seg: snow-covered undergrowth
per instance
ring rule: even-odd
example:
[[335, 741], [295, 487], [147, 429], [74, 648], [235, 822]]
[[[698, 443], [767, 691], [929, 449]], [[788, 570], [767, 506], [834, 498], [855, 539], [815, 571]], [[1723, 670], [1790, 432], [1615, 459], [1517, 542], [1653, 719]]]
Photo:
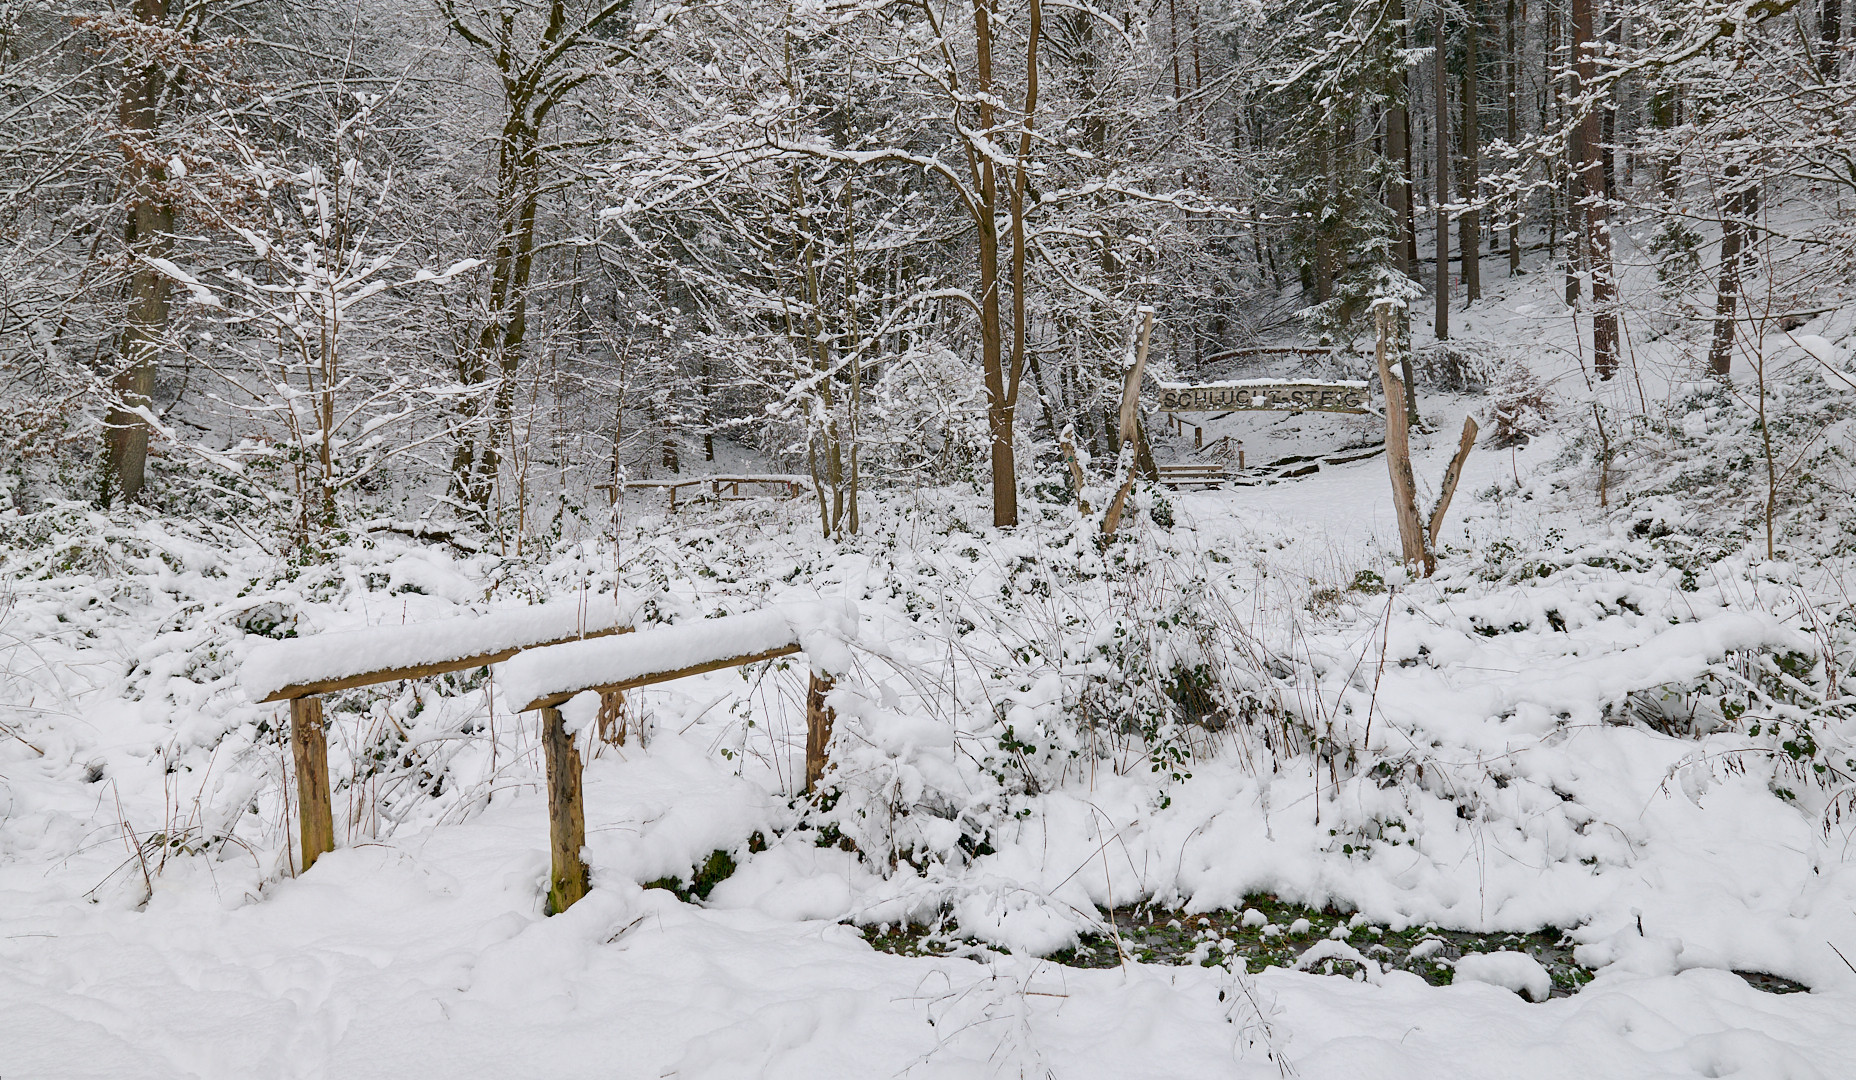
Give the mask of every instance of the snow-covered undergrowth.
[[[1856, 980], [1832, 944], [1856, 942], [1856, 872], [1847, 861], [1853, 621], [1828, 560], [1808, 571], [1735, 553], [1691, 555], [1703, 532], [1652, 510], [1570, 527], [1560, 486], [1585, 482], [1580, 447], [1541, 444], [1539, 478], [1503, 485], [1490, 467], [1439, 575], [1406, 583], [1374, 543], [1307, 535], [1283, 518], [1233, 511], [1232, 494], [1145, 496], [1137, 527], [1106, 548], [1054, 486], [1009, 535], [976, 525], [985, 510], [966, 490], [891, 495], [866, 511], [866, 534], [835, 546], [814, 539], [799, 504], [751, 503], [626, 520], [617, 538], [517, 559], [379, 533], [308, 565], [272, 557], [232, 527], [53, 508], [8, 521], [0, 614], [0, 1000], [25, 1004], [47, 1040], [89, 1030], [103, 1076], [113, 1055], [152, 1045], [175, 1074], [283, 1075], [293, 1054], [330, 1076], [397, 1030], [456, 1047], [406, 1064], [415, 1075], [517, 1052], [485, 1045], [497, 1017], [521, 1016], [532, 1034], [610, 1009], [627, 1017], [625, 1050], [575, 1028], [575, 1069], [616, 1051], [653, 1063], [636, 1075], [744, 1075], [829, 1059], [839, 1074], [1157, 1073], [1143, 1039], [1171, 1040], [1183, 1069], [1349, 1061], [1317, 1017], [1339, 1009], [1360, 1032], [1395, 1031], [1426, 993], [1449, 993], [1459, 1036], [1478, 1015], [1520, 1033], [1485, 1063], [1502, 1070], [1569, 1032], [1514, 1017], [1507, 991], [1413, 987], [1396, 971], [1344, 991], [1303, 973], [1125, 967], [1120, 974], [1059, 970], [1034, 960], [1102, 927], [1099, 910], [1143, 901], [1193, 911], [1234, 908], [1256, 893], [1356, 910], [1378, 923], [1488, 930], [1568, 929], [1600, 979], [1577, 1000], [1635, 985], [1605, 1012], [1565, 1014], [1601, 1048], [1660, 1010], [1767, 1009], [1728, 969], [1771, 972], [1843, 996]], [[834, 766], [819, 797], [802, 800], [804, 658], [715, 673], [630, 695], [624, 744], [595, 743], [590, 699], [566, 709], [585, 741], [592, 896], [563, 917], [541, 918], [547, 843], [536, 732], [484, 670], [328, 697], [339, 850], [302, 878], [292, 876], [292, 800], [282, 706], [251, 704], [239, 684], [241, 659], [267, 640], [575, 600], [590, 605], [644, 596], [643, 621], [678, 624], [823, 596], [854, 600], [861, 615], [851, 674], [836, 684]], [[1681, 1027], [1664, 1046], [1700, 1071], [1771, 1057], [1753, 1023]], [[878, 957], [844, 924], [934, 923], [976, 944], [971, 959]], [[195, 1013], [215, 994], [259, 1034], [251, 1053], [189, 1054], [190, 1039], [222, 1046], [227, 1028]], [[692, 877], [720, 849], [738, 867], [694, 905], [639, 884]], [[1384, 487], [1382, 462], [1348, 466], [1330, 499]], [[1825, 1047], [1828, 1003], [1784, 1014]], [[1786, 1049], [1778, 1076], [1832, 1075]], [[94, 972], [113, 963], [169, 1007]], [[849, 1034], [882, 1030], [857, 1059]], [[1285, 1009], [1303, 1042], [1285, 1050]]]

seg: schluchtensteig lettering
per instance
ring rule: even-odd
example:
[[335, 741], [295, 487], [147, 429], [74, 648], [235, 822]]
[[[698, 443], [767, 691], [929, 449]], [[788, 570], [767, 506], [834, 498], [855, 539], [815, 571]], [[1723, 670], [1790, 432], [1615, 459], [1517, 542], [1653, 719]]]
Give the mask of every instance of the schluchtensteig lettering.
[[1248, 382], [1185, 386], [1162, 386], [1158, 405], [1161, 411], [1188, 412], [1261, 410], [1282, 411], [1316, 411], [1359, 414], [1367, 412], [1368, 390], [1365, 382], [1301, 382], [1257, 383]]

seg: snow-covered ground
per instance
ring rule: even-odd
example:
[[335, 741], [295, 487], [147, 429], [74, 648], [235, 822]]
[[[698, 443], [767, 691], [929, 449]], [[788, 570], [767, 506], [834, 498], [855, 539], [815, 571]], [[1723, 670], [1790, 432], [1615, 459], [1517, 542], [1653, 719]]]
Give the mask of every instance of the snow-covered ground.
[[[520, 561], [381, 534], [325, 564], [290, 568], [225, 528], [53, 508], [19, 531], [0, 590], [0, 1077], [1189, 1077], [1839, 1077], [1856, 1075], [1856, 862], [1836, 802], [1799, 784], [1742, 719], [1664, 731], [1618, 712], [1750, 655], [1821, 652], [1810, 600], [1836, 592], [1836, 565], [1788, 566], [1737, 554], [1688, 574], [1631, 523], [1596, 513], [1564, 438], [1549, 434], [1520, 449], [1472, 454], [1435, 579], [1402, 583], [1382, 457], [1268, 487], [1169, 495], [1171, 527], [1150, 492], [1132, 539], [1101, 552], [1066, 503], [1029, 500], [1026, 525], [1002, 536], [972, 490], [899, 491], [870, 501], [867, 534], [838, 548], [816, 540], [806, 501], [628, 512], [617, 535]], [[294, 876], [283, 706], [250, 704], [240, 668], [268, 640], [613, 596], [637, 597], [642, 620], [677, 624], [829, 596], [857, 604], [856, 643], [837, 692], [836, 775], [824, 806], [796, 798], [803, 757], [803, 662], [718, 672], [632, 694], [626, 745], [585, 745], [591, 895], [560, 917], [542, 915], [548, 835], [537, 738], [496, 677], [469, 673], [329, 697], [339, 850]], [[1038, 959], [1100, 926], [1098, 909], [1147, 901], [1192, 912], [1236, 908], [1256, 893], [1359, 912], [1380, 926], [1568, 931], [1597, 977], [1576, 994], [1535, 1003], [1537, 973], [1511, 957], [1481, 958], [1443, 988], [1369, 963], [1359, 977], [1140, 963], [1089, 971]], [[1125, 662], [1141, 645], [1160, 665], [1206, 663], [1259, 711], [1199, 725], [1093, 727], [1091, 708], [1141, 709]], [[969, 944], [962, 955], [908, 958], [874, 951], [856, 927], [936, 919]], [[1474, 398], [1431, 395], [1415, 471], [1435, 484]], [[1459, 323], [1525, 341], [1536, 294], [1489, 302]], [[741, 864], [699, 903], [643, 883], [688, 875], [718, 849]], [[1783, 975], [1812, 992], [1776, 996], [1733, 972]], [[1547, 380], [1577, 378], [1571, 351], [1536, 364]], [[1645, 396], [1675, 392], [1645, 361]], [[566, 708], [583, 732], [592, 701]]]

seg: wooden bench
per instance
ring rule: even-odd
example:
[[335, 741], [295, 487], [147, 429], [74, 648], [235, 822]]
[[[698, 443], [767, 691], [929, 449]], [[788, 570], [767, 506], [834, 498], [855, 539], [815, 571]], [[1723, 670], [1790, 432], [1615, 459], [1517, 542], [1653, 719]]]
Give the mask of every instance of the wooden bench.
[[523, 650], [627, 632], [639, 604], [636, 598], [627, 595], [541, 605], [494, 614], [334, 632], [260, 645], [247, 657], [241, 671], [241, 685], [257, 703], [289, 701], [291, 743], [297, 781], [300, 869], [306, 872], [321, 855], [335, 848], [331, 792], [327, 761], [327, 739], [320, 696], [330, 692], [487, 666], [509, 659]]
[[811, 482], [809, 477], [793, 474], [767, 475], [720, 476], [710, 478], [712, 493], [720, 500], [729, 501], [760, 497], [752, 492], [746, 495], [741, 494], [741, 486], [777, 488], [779, 493], [788, 499], [804, 496], [807, 487]]
[[540, 711], [549, 803], [551, 859], [548, 899], [549, 913], [564, 911], [589, 891], [589, 874], [581, 853], [586, 838], [580, 757], [559, 708], [581, 692], [608, 694], [806, 651], [812, 667], [808, 687], [805, 791], [813, 791], [823, 774], [833, 717], [824, 700], [836, 676], [848, 668], [848, 643], [856, 633], [856, 608], [847, 601], [824, 601], [807, 604], [784, 605], [747, 614], [698, 620], [635, 632], [619, 639], [577, 641], [521, 653], [496, 670], [507, 702], [523, 702], [518, 711]]
[[1191, 487], [1212, 488], [1222, 487], [1229, 478], [1228, 467], [1223, 461], [1199, 464], [1165, 464], [1156, 466], [1160, 483], [1171, 488]]
[[[742, 493], [742, 486], [777, 488], [777, 494], [790, 498], [802, 496], [812, 479], [796, 474], [734, 475], [697, 476], [626, 481], [621, 487], [625, 490], [666, 490], [669, 494], [669, 511], [676, 511], [679, 490], [708, 484], [711, 495], [719, 501], [734, 501], [766, 496], [766, 493]], [[594, 489], [612, 492], [616, 489], [612, 483], [594, 484]]]

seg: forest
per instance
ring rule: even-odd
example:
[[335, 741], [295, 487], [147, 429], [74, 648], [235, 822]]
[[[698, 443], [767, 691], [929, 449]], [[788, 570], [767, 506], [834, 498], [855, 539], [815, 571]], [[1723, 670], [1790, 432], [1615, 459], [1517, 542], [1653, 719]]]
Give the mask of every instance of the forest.
[[0, 0], [0, 1077], [617, 1076], [1835, 1078], [1856, 1051], [1856, 28], [1839, 0]]

